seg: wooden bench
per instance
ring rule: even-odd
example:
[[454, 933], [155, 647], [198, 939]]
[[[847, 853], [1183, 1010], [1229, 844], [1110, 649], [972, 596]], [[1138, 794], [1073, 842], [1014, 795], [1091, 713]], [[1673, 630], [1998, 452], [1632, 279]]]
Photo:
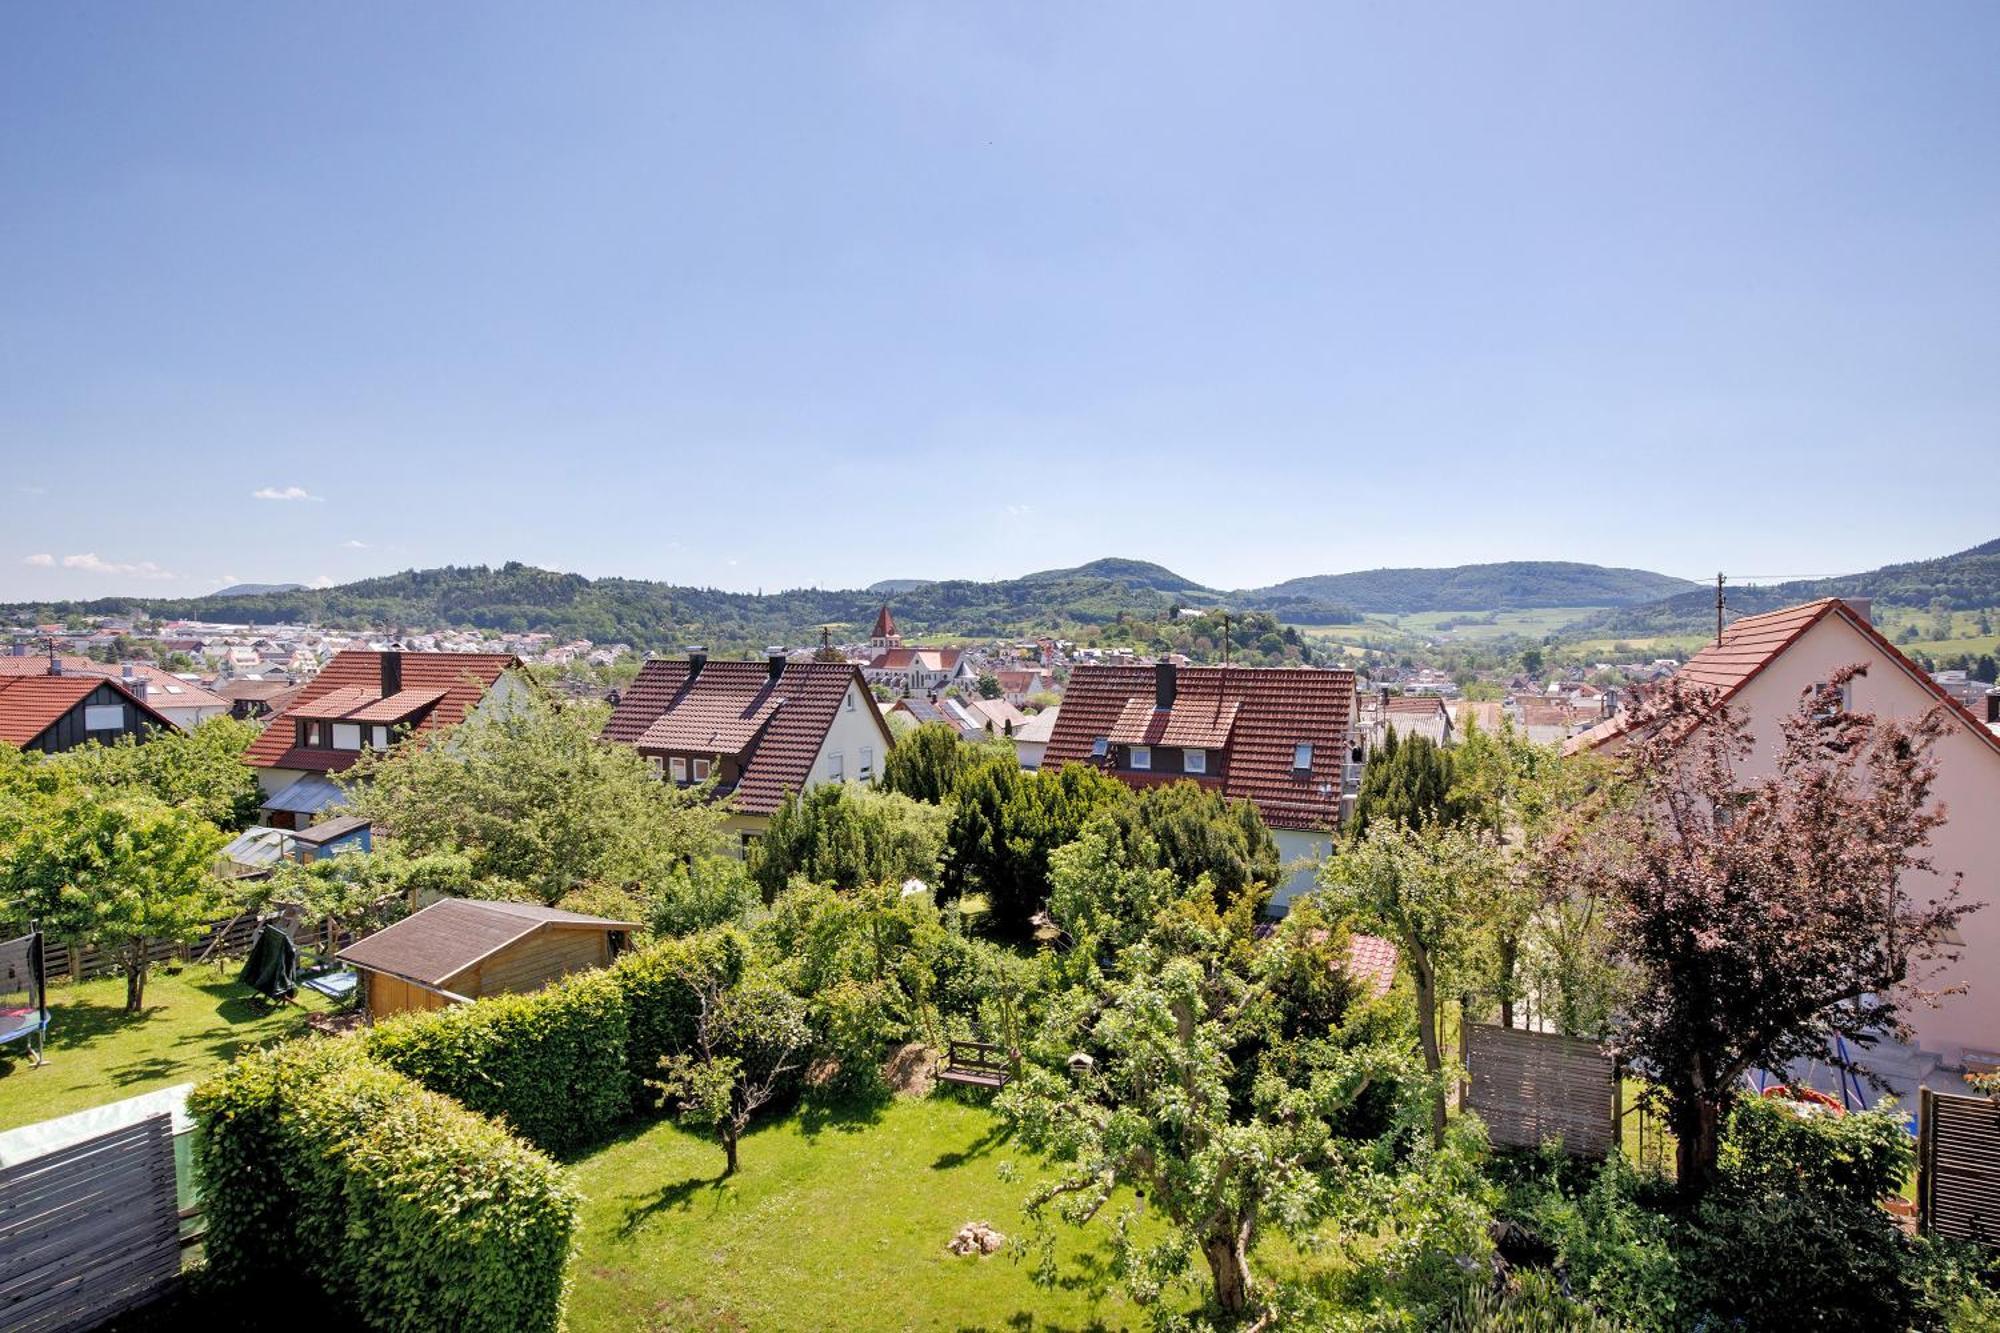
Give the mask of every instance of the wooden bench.
[[1013, 1061], [1011, 1053], [992, 1043], [951, 1041], [947, 1045], [945, 1059], [937, 1073], [937, 1079], [943, 1082], [997, 1089], [1005, 1086], [1010, 1081]]

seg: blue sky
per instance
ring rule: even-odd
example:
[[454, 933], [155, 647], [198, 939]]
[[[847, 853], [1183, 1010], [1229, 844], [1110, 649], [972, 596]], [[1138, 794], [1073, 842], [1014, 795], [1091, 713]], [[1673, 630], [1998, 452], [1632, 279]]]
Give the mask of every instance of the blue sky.
[[1377, 566], [1561, 557], [1687, 573], [1823, 574], [1954, 550], [2000, 535], [2000, 7], [1849, 5], [607, 5], [19, 4], [0, 11], [0, 597], [197, 593], [226, 580], [340, 581], [411, 566], [506, 561], [747, 589], [922, 576], [995, 577], [1112, 554], [1149, 558], [1221, 587]]

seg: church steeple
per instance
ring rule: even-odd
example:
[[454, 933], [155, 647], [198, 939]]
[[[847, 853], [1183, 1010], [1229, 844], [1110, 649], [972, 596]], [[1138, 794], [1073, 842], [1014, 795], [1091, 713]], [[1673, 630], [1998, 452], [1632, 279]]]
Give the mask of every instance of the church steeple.
[[879, 610], [871, 636], [871, 645], [880, 648], [884, 648], [900, 646], [900, 636], [897, 631], [889, 606], [885, 601]]

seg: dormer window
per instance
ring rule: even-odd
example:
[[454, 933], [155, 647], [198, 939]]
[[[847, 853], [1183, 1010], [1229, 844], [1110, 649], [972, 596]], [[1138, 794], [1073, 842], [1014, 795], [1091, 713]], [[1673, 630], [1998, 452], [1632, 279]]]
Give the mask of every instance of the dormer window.
[[1143, 746], [1131, 746], [1129, 750], [1129, 766], [1135, 770], [1151, 770], [1152, 764], [1151, 747]]
[[1295, 772], [1308, 772], [1312, 769], [1313, 757], [1313, 745], [1308, 742], [1295, 743], [1293, 761], [1293, 768]]
[[696, 783], [708, 781], [711, 770], [711, 760], [704, 758], [697, 758], [692, 761], [692, 777]]
[[1205, 774], [1207, 770], [1207, 750], [1196, 748], [1190, 748], [1184, 751], [1184, 770], [1190, 774]]

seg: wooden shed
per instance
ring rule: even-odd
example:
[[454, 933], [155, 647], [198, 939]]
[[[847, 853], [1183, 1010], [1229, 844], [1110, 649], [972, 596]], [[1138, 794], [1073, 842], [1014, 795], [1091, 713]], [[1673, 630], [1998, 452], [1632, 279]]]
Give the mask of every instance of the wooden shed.
[[635, 923], [603, 919], [535, 905], [465, 899], [444, 899], [340, 951], [337, 957], [361, 973], [367, 1012], [378, 1018], [407, 1010], [426, 1010], [493, 995], [534, 991], [568, 974], [605, 966], [624, 948]]

